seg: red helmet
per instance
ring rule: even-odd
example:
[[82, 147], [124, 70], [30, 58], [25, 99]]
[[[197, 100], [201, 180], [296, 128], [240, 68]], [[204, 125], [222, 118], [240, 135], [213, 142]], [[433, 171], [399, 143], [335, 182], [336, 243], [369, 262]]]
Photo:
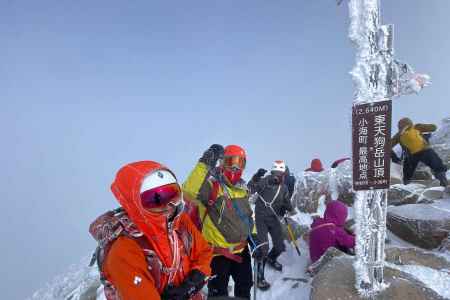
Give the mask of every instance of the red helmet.
[[246, 156], [246, 153], [244, 149], [237, 145], [229, 145], [224, 148], [224, 156], [239, 156], [244, 158], [245, 160]]
[[244, 149], [239, 146], [235, 145], [229, 145], [224, 148], [224, 156], [222, 164], [223, 169], [223, 173], [230, 183], [234, 185], [234, 184], [238, 183], [241, 178], [244, 169], [246, 164], [246, 154]]

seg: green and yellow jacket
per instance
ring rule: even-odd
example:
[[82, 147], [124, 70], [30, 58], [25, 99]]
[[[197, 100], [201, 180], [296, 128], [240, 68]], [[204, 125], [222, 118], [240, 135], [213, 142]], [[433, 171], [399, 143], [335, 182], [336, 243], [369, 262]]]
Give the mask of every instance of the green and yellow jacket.
[[232, 186], [224, 183], [219, 183], [210, 173], [207, 166], [199, 161], [183, 184], [183, 189], [184, 197], [198, 205], [200, 219], [203, 220], [202, 229], [202, 233], [204, 237], [213, 247], [230, 249], [228, 250], [233, 253], [238, 253], [243, 251], [242, 243], [246, 243], [250, 230], [253, 226], [252, 211], [248, 201], [249, 195], [248, 191], [244, 183]]

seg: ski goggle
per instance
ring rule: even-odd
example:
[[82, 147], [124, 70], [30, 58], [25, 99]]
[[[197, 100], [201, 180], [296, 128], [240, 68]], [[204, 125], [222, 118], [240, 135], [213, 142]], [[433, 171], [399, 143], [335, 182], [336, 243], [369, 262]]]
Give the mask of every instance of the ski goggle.
[[245, 168], [246, 162], [245, 158], [240, 156], [225, 156], [223, 159], [223, 167], [227, 169], [242, 170]]
[[182, 197], [182, 193], [180, 188], [177, 183], [174, 183], [161, 186], [145, 191], [140, 194], [142, 206], [146, 209], [150, 209], [159, 208], [165, 206], [169, 204], [176, 204], [180, 201]]

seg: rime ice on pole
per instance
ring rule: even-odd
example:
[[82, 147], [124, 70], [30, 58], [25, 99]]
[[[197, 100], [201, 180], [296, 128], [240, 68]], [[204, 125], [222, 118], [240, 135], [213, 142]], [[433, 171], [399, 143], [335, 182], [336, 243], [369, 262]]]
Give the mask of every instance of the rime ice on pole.
[[[356, 49], [356, 58], [355, 65], [350, 73], [355, 86], [353, 105], [391, 100], [402, 95], [416, 93], [431, 83], [428, 75], [415, 73], [411, 67], [394, 59], [393, 40], [394, 25], [380, 25], [380, 17], [379, 0], [349, 0], [349, 7], [350, 22], [349, 37]], [[371, 190], [356, 191], [355, 211], [357, 240], [355, 269], [356, 277], [356, 287], [363, 296], [372, 296], [386, 287], [383, 281], [384, 247], [386, 232], [387, 189]], [[365, 156], [361, 153], [358, 163], [362, 161]], [[382, 171], [380, 160], [377, 170]], [[382, 142], [390, 144], [387, 139]], [[355, 153], [353, 153], [354, 163], [355, 165]], [[364, 137], [363, 131], [359, 136]], [[359, 171], [359, 175], [365, 175]]]

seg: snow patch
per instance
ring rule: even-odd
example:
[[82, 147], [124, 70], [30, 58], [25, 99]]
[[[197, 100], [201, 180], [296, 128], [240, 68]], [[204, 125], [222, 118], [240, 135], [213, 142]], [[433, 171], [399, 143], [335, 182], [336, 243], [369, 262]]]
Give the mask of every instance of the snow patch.
[[389, 212], [396, 214], [409, 219], [420, 220], [433, 220], [438, 221], [448, 219], [450, 219], [450, 210], [444, 209], [439, 207], [435, 205], [419, 204], [411, 204], [409, 205], [405, 205], [393, 207], [390, 207]]
[[446, 299], [450, 299], [450, 276], [448, 273], [440, 271], [427, 267], [415, 265], [403, 265], [401, 266], [389, 263], [386, 263], [386, 266], [402, 271], [412, 276], [423, 283], [429, 288], [433, 290], [440, 295]]
[[89, 255], [82, 259], [80, 263], [72, 265], [67, 273], [57, 277], [43, 288], [35, 292], [28, 300], [60, 300], [64, 299], [79, 300], [83, 293], [84, 293], [97, 282], [99, 282], [99, 274], [97, 268], [88, 266], [90, 259]]

